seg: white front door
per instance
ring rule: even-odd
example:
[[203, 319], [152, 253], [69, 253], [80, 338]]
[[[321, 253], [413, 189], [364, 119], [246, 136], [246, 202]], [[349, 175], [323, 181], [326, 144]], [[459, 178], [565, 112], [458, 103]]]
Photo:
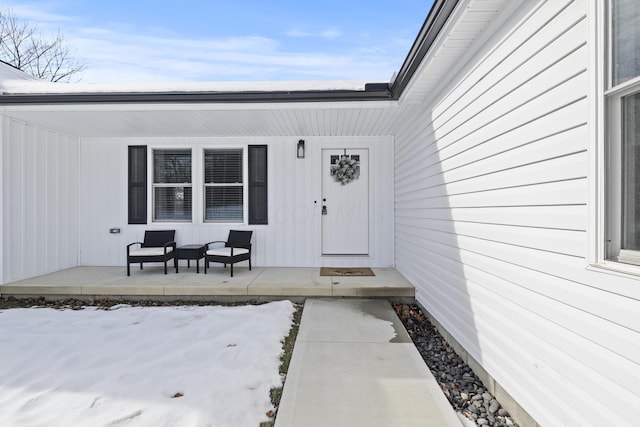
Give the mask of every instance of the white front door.
[[[369, 255], [369, 192], [368, 149], [322, 149], [322, 196], [321, 200], [322, 216], [322, 255]], [[337, 166], [342, 166], [341, 171], [335, 171]]]

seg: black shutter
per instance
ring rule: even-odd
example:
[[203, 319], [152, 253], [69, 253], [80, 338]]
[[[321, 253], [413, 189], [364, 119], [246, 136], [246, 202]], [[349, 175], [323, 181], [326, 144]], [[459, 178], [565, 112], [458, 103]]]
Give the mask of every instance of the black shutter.
[[147, 224], [147, 145], [142, 146], [128, 146], [128, 224]]
[[248, 186], [249, 198], [248, 202], [249, 208], [249, 224], [268, 224], [268, 207], [267, 184], [267, 145], [250, 145], [248, 148], [249, 181]]

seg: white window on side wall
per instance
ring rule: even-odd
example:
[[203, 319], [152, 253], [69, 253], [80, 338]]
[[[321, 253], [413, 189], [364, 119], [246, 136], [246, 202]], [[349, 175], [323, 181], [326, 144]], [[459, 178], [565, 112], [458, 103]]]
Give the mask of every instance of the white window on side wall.
[[153, 181], [152, 185], [153, 215], [153, 221], [182, 222], [192, 222], [192, 155], [190, 149], [153, 149]]
[[217, 222], [240, 223], [244, 222], [243, 149], [204, 149], [204, 222]]
[[609, 29], [608, 52], [608, 69], [607, 88], [605, 93], [607, 110], [608, 172], [607, 217], [607, 259], [614, 261], [640, 265], [640, 3], [636, 0], [610, 0], [608, 14]]

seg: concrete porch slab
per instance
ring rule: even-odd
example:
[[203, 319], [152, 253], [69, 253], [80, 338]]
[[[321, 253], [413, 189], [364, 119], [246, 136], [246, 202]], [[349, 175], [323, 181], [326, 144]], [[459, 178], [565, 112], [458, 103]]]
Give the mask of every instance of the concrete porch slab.
[[75, 267], [31, 278], [0, 285], [0, 296], [40, 296], [56, 298], [71, 297], [162, 297], [181, 298], [198, 297], [202, 298], [221, 297], [241, 298], [326, 297], [354, 296], [376, 298], [414, 298], [416, 288], [393, 268], [373, 268], [376, 276], [360, 277], [350, 277], [320, 276], [320, 268], [255, 267], [251, 270], [244, 266], [234, 267], [234, 277], [230, 277], [229, 269], [221, 267], [210, 268], [205, 276], [202, 267], [198, 275], [194, 265], [189, 269], [182, 265], [178, 274], [172, 269], [165, 275], [162, 265], [145, 265], [143, 271], [132, 265], [131, 276], [126, 276], [126, 267]]
[[375, 276], [332, 276], [332, 296], [355, 297], [414, 297], [415, 293], [413, 286], [408, 287], [409, 282], [394, 269], [388, 268], [379, 268], [374, 270]]
[[325, 277], [318, 275], [319, 268], [296, 268], [273, 267], [263, 269], [260, 275], [249, 286], [248, 295], [273, 296], [332, 296], [332, 286], [331, 277]]

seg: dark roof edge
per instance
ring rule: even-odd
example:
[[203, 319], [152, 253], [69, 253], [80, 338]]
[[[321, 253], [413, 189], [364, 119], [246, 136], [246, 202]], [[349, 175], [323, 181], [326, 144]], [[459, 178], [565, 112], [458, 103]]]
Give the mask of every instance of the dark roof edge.
[[459, 0], [435, 0], [433, 5], [420, 31], [398, 73], [392, 83], [367, 83], [364, 90], [275, 91], [211, 92], [165, 92], [77, 93], [55, 93], [12, 94], [8, 93], [0, 95], [0, 105], [41, 104], [74, 104], [89, 103], [93, 104], [136, 103], [257, 103], [302, 102], [361, 101], [373, 101], [398, 100], [406, 88], [429, 49], [451, 14]]
[[435, 0], [433, 5], [421, 29], [408, 54], [404, 62], [392, 83], [391, 90], [391, 95], [393, 99], [399, 99], [435, 40], [460, 0]]
[[388, 83], [366, 84], [365, 90], [330, 90], [308, 91], [273, 91], [255, 92], [249, 91], [233, 92], [143, 92], [129, 93], [125, 92], [115, 93], [71, 93], [49, 94], [45, 93], [23, 94], [6, 94], [0, 95], [0, 105], [35, 104], [64, 104], [87, 103], [97, 104], [114, 103], [265, 103], [288, 102], [351, 101], [386, 100], [392, 99]]

